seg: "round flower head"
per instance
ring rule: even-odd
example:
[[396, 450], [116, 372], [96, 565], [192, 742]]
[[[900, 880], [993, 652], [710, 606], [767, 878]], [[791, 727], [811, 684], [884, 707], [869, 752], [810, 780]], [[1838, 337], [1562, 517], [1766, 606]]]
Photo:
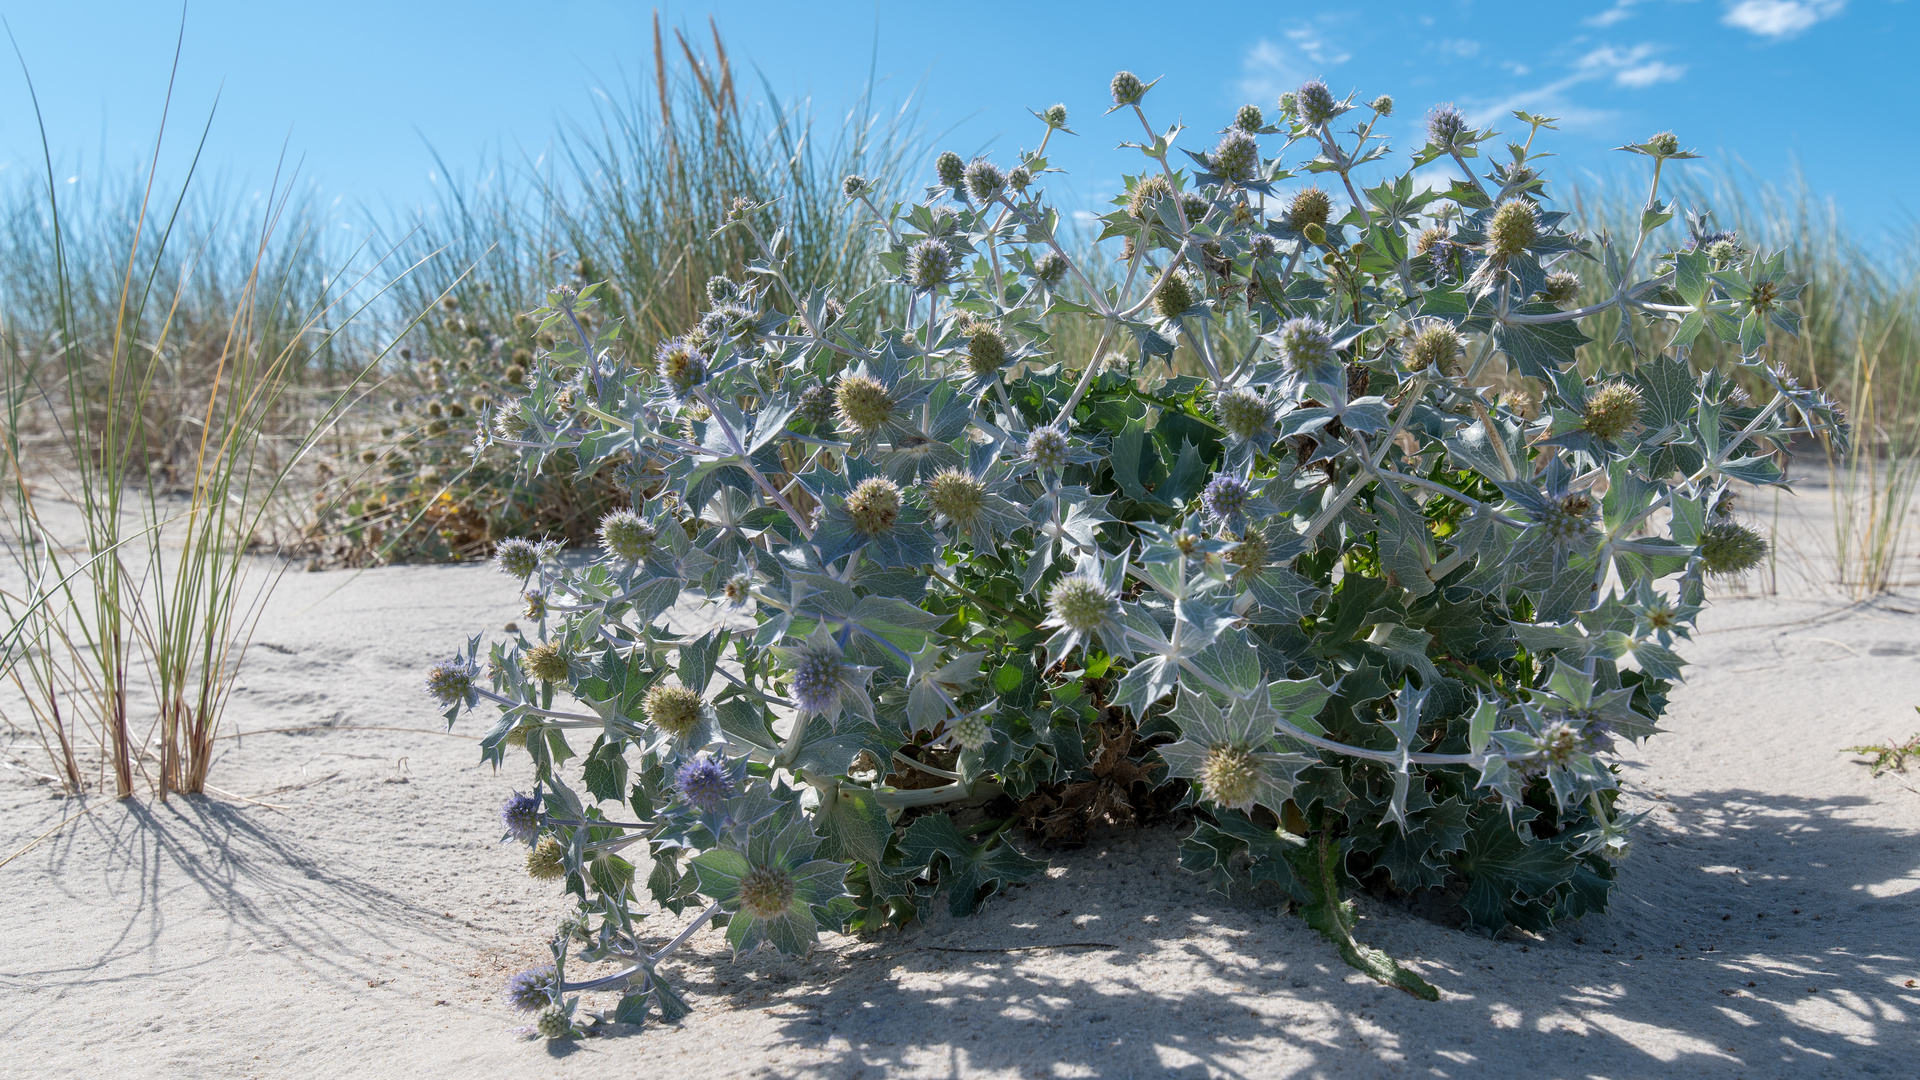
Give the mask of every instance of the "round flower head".
[[1310, 125], [1324, 124], [1338, 115], [1339, 105], [1325, 82], [1317, 78], [1302, 84], [1295, 94], [1296, 108], [1301, 119]]
[[1442, 103], [1431, 110], [1426, 119], [1427, 132], [1430, 142], [1440, 146], [1449, 146], [1468, 128], [1464, 115], [1451, 103]]
[[840, 417], [862, 433], [871, 433], [885, 426], [893, 415], [894, 404], [886, 389], [877, 381], [866, 375], [851, 373], [840, 376], [835, 393], [837, 406]]
[[646, 558], [653, 550], [657, 534], [655, 528], [631, 510], [615, 510], [602, 517], [598, 531], [601, 547], [611, 557], [629, 562], [638, 562]]
[[539, 799], [532, 795], [515, 792], [502, 807], [500, 817], [509, 837], [520, 843], [531, 844], [538, 838], [539, 818]]
[[977, 750], [991, 741], [992, 729], [990, 720], [985, 714], [973, 713], [956, 720], [951, 732], [954, 742], [962, 748], [968, 750]]
[[1116, 598], [1096, 576], [1076, 572], [1059, 580], [1048, 592], [1049, 616], [1060, 625], [1078, 634], [1089, 634], [1099, 629], [1116, 608]]
[[528, 418], [523, 403], [511, 402], [502, 406], [495, 418], [494, 429], [497, 434], [506, 439], [519, 440], [531, 430], [532, 425]]
[[1672, 131], [1666, 131], [1654, 135], [1648, 139], [1647, 144], [1654, 156], [1661, 158], [1671, 157], [1679, 152], [1680, 148], [1678, 138]]
[[1369, 102], [1369, 107], [1382, 117], [1390, 117], [1394, 109], [1394, 99], [1388, 95], [1381, 95]]
[[893, 529], [899, 518], [902, 502], [901, 490], [896, 483], [886, 477], [874, 476], [863, 480], [845, 499], [846, 512], [856, 531], [868, 537], [882, 536]]
[[751, 308], [741, 304], [729, 302], [718, 305], [702, 317], [699, 328], [709, 340], [726, 335], [751, 335], [755, 314]]
[[723, 595], [726, 602], [731, 605], [737, 606], [745, 604], [751, 597], [751, 590], [752, 580], [746, 573], [736, 573], [727, 579], [723, 587]]
[[856, 198], [864, 194], [868, 189], [868, 183], [866, 179], [856, 174], [849, 174], [843, 180], [842, 184], [843, 194], [849, 198]]
[[1037, 278], [1050, 287], [1058, 284], [1065, 276], [1069, 268], [1069, 262], [1066, 256], [1058, 252], [1049, 252], [1035, 265], [1035, 274]]
[[528, 875], [537, 880], [554, 880], [566, 875], [565, 859], [566, 847], [557, 837], [548, 836], [541, 839], [526, 856], [525, 864]]
[[551, 683], [565, 681], [569, 673], [568, 661], [558, 642], [548, 642], [530, 648], [522, 657], [522, 665], [527, 674], [532, 678]]
[[940, 154], [936, 160], [936, 173], [942, 186], [957, 191], [961, 189], [964, 183], [965, 164], [956, 152], [947, 151]]
[[1463, 341], [1457, 330], [1444, 320], [1432, 319], [1419, 328], [1405, 346], [1405, 363], [1408, 370], [1419, 371], [1433, 369], [1444, 374], [1453, 374], [1457, 359], [1463, 351]]
[[1248, 249], [1249, 253], [1255, 261], [1264, 261], [1272, 258], [1278, 253], [1278, 244], [1274, 237], [1265, 233], [1258, 233], [1250, 239]]
[[997, 166], [982, 157], [968, 164], [964, 174], [965, 185], [968, 192], [977, 202], [989, 202], [998, 197], [1005, 189], [1007, 182], [1006, 174]]
[[1736, 239], [1724, 238], [1713, 241], [1705, 246], [1704, 250], [1708, 257], [1717, 262], [1724, 263], [1738, 260], [1744, 252]]
[[986, 485], [970, 474], [949, 467], [932, 477], [925, 486], [928, 507], [936, 514], [958, 524], [965, 524], [975, 519], [985, 506]]
[[1006, 338], [999, 329], [991, 324], [980, 323], [968, 330], [968, 365], [971, 372], [977, 376], [984, 377], [997, 373], [1005, 364], [1008, 350]]
[[1488, 228], [1488, 250], [1491, 255], [1503, 259], [1521, 254], [1537, 239], [1539, 226], [1536, 208], [1531, 201], [1519, 197], [1502, 202], [1495, 211]]
[[1225, 134], [1215, 148], [1211, 156], [1212, 170], [1220, 176], [1234, 180], [1245, 180], [1253, 175], [1259, 164], [1259, 152], [1255, 138], [1245, 130], [1236, 127]]
[[1578, 727], [1564, 720], [1557, 720], [1548, 724], [1539, 735], [1539, 753], [1545, 761], [1564, 768], [1581, 749], [1584, 740]]
[[1248, 580], [1257, 576], [1265, 567], [1270, 556], [1271, 546], [1266, 534], [1258, 529], [1249, 529], [1235, 546], [1225, 554], [1226, 560], [1238, 568], [1231, 576], [1236, 584], [1243, 584]]
[[1273, 418], [1273, 407], [1263, 396], [1245, 387], [1225, 391], [1215, 398], [1215, 411], [1222, 425], [1229, 433], [1242, 439], [1252, 439], [1268, 428]]
[[477, 666], [468, 658], [456, 656], [431, 666], [426, 677], [424, 687], [427, 693], [443, 706], [452, 706], [456, 704], [471, 704], [475, 694], [474, 681], [478, 674]]
[[1254, 104], [1245, 104], [1237, 110], [1233, 126], [1244, 132], [1257, 132], [1265, 126], [1265, 121], [1263, 113], [1260, 107]]
[[539, 620], [545, 618], [547, 609], [545, 593], [537, 589], [529, 589], [522, 593], [524, 616], [531, 620]]
[[556, 1006], [547, 1008], [540, 1013], [535, 1024], [536, 1031], [543, 1038], [554, 1040], [570, 1037], [573, 1033], [572, 1021], [564, 1010]]
[[1279, 331], [1281, 351], [1286, 362], [1296, 372], [1311, 372], [1329, 365], [1335, 360], [1335, 350], [1330, 329], [1318, 319], [1302, 316], [1288, 320]]
[[1603, 441], [1612, 441], [1629, 433], [1639, 426], [1639, 418], [1643, 402], [1640, 390], [1622, 381], [1612, 380], [1599, 387], [1587, 400], [1582, 419], [1582, 430]]
[[1534, 514], [1536, 519], [1552, 541], [1558, 544], [1569, 543], [1585, 533], [1590, 527], [1595, 509], [1592, 498], [1583, 492], [1574, 492], [1565, 495], [1552, 502], [1545, 511]]
[[530, 577], [538, 568], [539, 552], [532, 542], [518, 537], [501, 541], [496, 547], [494, 558], [495, 565], [508, 576], [523, 579]]
[[1182, 210], [1189, 225], [1197, 225], [1207, 216], [1210, 206], [1206, 199], [1196, 193], [1189, 192], [1181, 194], [1180, 203]]
[[675, 786], [682, 798], [697, 809], [709, 813], [719, 810], [734, 793], [732, 779], [723, 764], [702, 754], [682, 765], [675, 775]]
[[1026, 165], [1016, 167], [1009, 172], [1007, 181], [1010, 186], [1018, 191], [1023, 191], [1032, 183], [1032, 172]]
[[1064, 128], [1068, 122], [1068, 111], [1064, 104], [1056, 104], [1046, 109], [1043, 115], [1044, 122], [1051, 127]]
[[831, 712], [839, 697], [841, 680], [846, 666], [840, 650], [830, 642], [810, 643], [795, 651], [790, 658], [792, 666], [792, 695], [803, 714]]
[[816, 384], [807, 388], [802, 394], [796, 410], [798, 415], [812, 424], [818, 429], [831, 430], [835, 416], [835, 397], [833, 389], [824, 384]]
[[1289, 91], [1279, 95], [1277, 99], [1276, 108], [1283, 118], [1287, 120], [1295, 120], [1299, 117], [1297, 96], [1295, 92]]
[[1286, 224], [1296, 232], [1303, 232], [1310, 226], [1317, 226], [1324, 229], [1330, 220], [1332, 207], [1331, 199], [1326, 192], [1318, 188], [1306, 188], [1296, 193], [1289, 202], [1285, 215]]
[[1252, 498], [1252, 492], [1247, 482], [1233, 475], [1222, 473], [1214, 477], [1204, 488], [1201, 496], [1202, 502], [1209, 514], [1219, 519], [1232, 519], [1244, 513]]
[[1067, 434], [1058, 427], [1050, 425], [1032, 429], [1025, 444], [1025, 456], [1044, 472], [1058, 472], [1065, 464], [1069, 447]]
[[1199, 780], [1204, 797], [1223, 807], [1243, 810], [1252, 808], [1256, 794], [1259, 771], [1258, 765], [1249, 750], [1231, 745], [1220, 745], [1210, 749], [1199, 771]]
[[784, 915], [792, 904], [796, 889], [793, 879], [783, 868], [755, 865], [740, 880], [741, 906], [753, 915], [770, 919]]
[[1579, 277], [1571, 271], [1557, 270], [1548, 275], [1541, 291], [1541, 296], [1546, 302], [1557, 305], [1564, 305], [1577, 298], [1581, 285]]
[[684, 738], [692, 732], [701, 720], [703, 705], [701, 697], [696, 691], [662, 681], [654, 684], [648, 691], [644, 700], [644, 709], [649, 721], [669, 735], [678, 738]]
[[1192, 288], [1182, 274], [1174, 273], [1168, 277], [1154, 296], [1153, 302], [1154, 310], [1164, 318], [1171, 319], [1180, 316], [1194, 305], [1195, 299]]
[[1138, 179], [1128, 197], [1127, 210], [1129, 216], [1136, 220], [1146, 220], [1153, 212], [1158, 201], [1174, 195], [1173, 185], [1164, 175], [1154, 174]]
[[1114, 75], [1110, 84], [1110, 91], [1113, 102], [1117, 106], [1133, 105], [1141, 100], [1145, 91], [1145, 86], [1139, 78], [1129, 71], [1122, 70]]
[[906, 278], [913, 288], [920, 290], [930, 290], [936, 288], [948, 280], [954, 268], [954, 258], [952, 250], [943, 242], [937, 239], [927, 238], [916, 242], [909, 248], [906, 259]]
[[[709, 304], [718, 305], [737, 299], [741, 291], [739, 285], [724, 275], [716, 275], [709, 278], [705, 286], [705, 291]], [[850, 176], [850, 181], [859, 178]]]
[[504, 997], [507, 1006], [513, 1010], [525, 1013], [533, 1013], [551, 1007], [556, 974], [554, 967], [547, 965], [516, 973], [508, 979]]
[[1702, 563], [1708, 572], [1717, 576], [1735, 576], [1752, 569], [1765, 559], [1769, 549], [1768, 540], [1759, 533], [1734, 521], [1722, 520], [1709, 525], [1700, 537], [1699, 548]]
[[656, 352], [656, 360], [659, 376], [662, 382], [677, 395], [685, 395], [704, 380], [705, 368], [704, 357], [684, 338], [673, 338], [661, 343]]

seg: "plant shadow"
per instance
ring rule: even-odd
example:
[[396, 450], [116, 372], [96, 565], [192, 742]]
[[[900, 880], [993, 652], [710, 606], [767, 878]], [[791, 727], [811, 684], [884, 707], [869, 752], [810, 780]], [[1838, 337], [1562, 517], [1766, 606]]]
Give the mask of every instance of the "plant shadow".
[[772, 1017], [770, 1038], [786, 1059], [768, 1074], [807, 1076], [1014, 1074], [1026, 1076], [1262, 1076], [1393, 1073], [1410, 1067], [1445, 1077], [1482, 1073], [1589, 1076], [1894, 1074], [1920, 1041], [1920, 992], [1903, 984], [1920, 974], [1920, 912], [1898, 883], [1920, 878], [1912, 834], [1853, 819], [1864, 799], [1806, 800], [1733, 789], [1669, 799], [1642, 830], [1608, 914], [1569, 924], [1545, 938], [1509, 931], [1496, 940], [1409, 913], [1415, 903], [1360, 897], [1360, 938], [1411, 962], [1446, 995], [1428, 1004], [1357, 975], [1302, 920], [1206, 891], [1201, 880], [1178, 870], [1172, 829], [1117, 835], [1060, 857], [1046, 879], [1004, 894], [967, 919], [936, 915], [918, 929], [797, 961], [761, 954], [731, 965], [704, 948], [679, 976], [707, 1009]]

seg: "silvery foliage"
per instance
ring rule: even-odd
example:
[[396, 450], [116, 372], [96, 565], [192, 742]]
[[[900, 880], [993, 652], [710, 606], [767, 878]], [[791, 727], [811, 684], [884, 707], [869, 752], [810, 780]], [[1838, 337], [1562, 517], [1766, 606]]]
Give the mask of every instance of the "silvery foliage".
[[[621, 356], [577, 320], [594, 289], [556, 291], [535, 318], [564, 343], [537, 359], [526, 396], [490, 422], [490, 444], [517, 448], [529, 468], [612, 470], [630, 487], [639, 523], [609, 519], [605, 555], [564, 564], [550, 547], [520, 543], [501, 563], [525, 577], [532, 630], [479, 651], [478, 638], [429, 682], [450, 720], [477, 701], [494, 709], [482, 756], [531, 758], [537, 830], [509, 816], [534, 869], [563, 879], [581, 911], [555, 936], [553, 972], [524, 975], [513, 1001], [551, 1001], [538, 1030], [686, 1009], [654, 966], [710, 917], [735, 947], [807, 952], [821, 929], [872, 929], [906, 920], [943, 891], [955, 914], [1040, 864], [1013, 848], [1008, 801], [1086, 778], [1097, 723], [1127, 722], [1155, 783], [1186, 782], [1195, 824], [1181, 863], [1227, 888], [1236, 877], [1277, 886], [1356, 964], [1421, 995], [1433, 988], [1353, 940], [1342, 884], [1397, 890], [1454, 885], [1471, 924], [1538, 930], [1604, 906], [1633, 817], [1615, 810], [1620, 742], [1652, 736], [1679, 675], [1705, 576], [1754, 563], [1765, 549], [1733, 518], [1729, 484], [1778, 484], [1786, 442], [1799, 432], [1845, 433], [1830, 403], [1765, 361], [1768, 334], [1795, 331], [1780, 257], [1741, 250], [1699, 214], [1681, 250], [1658, 251], [1659, 176], [1688, 154], [1669, 135], [1626, 149], [1649, 158], [1653, 177], [1637, 236], [1579, 236], [1554, 209], [1531, 147], [1549, 119], [1516, 113], [1528, 137], [1476, 174], [1494, 135], [1443, 107], [1399, 176], [1358, 187], [1355, 174], [1385, 172], [1387, 102], [1335, 101], [1319, 83], [1284, 98], [1277, 123], [1244, 108], [1216, 146], [1176, 150], [1185, 132], [1152, 127], [1141, 83], [1116, 80], [1113, 124], [1138, 122], [1143, 169], [1099, 222], [1111, 245], [1064, 247], [1059, 214], [1046, 203], [1047, 144], [1067, 132], [1063, 109], [1011, 175], [988, 163], [941, 162], [942, 181], [913, 205], [869, 206], [890, 282], [835, 298], [788, 277], [782, 234], [760, 235], [736, 205], [724, 226], [750, 233], [760, 255], [738, 282], [715, 281], [712, 314], [653, 358]], [[1575, 361], [1594, 315], [1666, 326], [1666, 351], [1592, 375]], [[715, 631], [675, 634], [662, 618], [690, 590], [705, 598]], [[1055, 352], [1047, 327], [1082, 317], [1099, 329], [1093, 354]], [[641, 894], [693, 923], [649, 951]], [[1688, 363], [1699, 334], [1738, 344], [1742, 360], [1710, 371]], [[618, 1008], [576, 1022], [577, 990], [621, 990]], [[1413, 170], [1450, 160], [1468, 176], [1433, 191]], [[1573, 309], [1565, 275], [1578, 270], [1601, 299]], [[615, 962], [613, 973], [575, 981], [567, 964]], [[653, 867], [644, 882], [623, 852], [643, 845]]]

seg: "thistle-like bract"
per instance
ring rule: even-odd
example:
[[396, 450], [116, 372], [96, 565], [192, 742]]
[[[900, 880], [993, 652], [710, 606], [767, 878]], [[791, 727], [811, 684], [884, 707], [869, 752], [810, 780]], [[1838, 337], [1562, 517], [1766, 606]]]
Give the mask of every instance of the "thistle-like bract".
[[700, 721], [704, 704], [699, 693], [694, 690], [662, 681], [651, 687], [646, 694], [644, 707], [648, 721], [675, 738], [684, 738], [693, 731]]
[[1405, 348], [1405, 364], [1410, 371], [1435, 370], [1448, 375], [1455, 374], [1455, 364], [1463, 349], [1463, 342], [1459, 333], [1451, 324], [1439, 319], [1430, 319], [1420, 326]]
[[1251, 439], [1268, 428], [1272, 421], [1273, 407], [1264, 397], [1248, 388], [1236, 388], [1222, 393], [1215, 399], [1215, 410], [1222, 427], [1232, 434], [1243, 439]]
[[561, 645], [555, 642], [545, 642], [530, 649], [522, 656], [522, 665], [527, 674], [532, 678], [551, 683], [564, 681], [568, 675], [570, 666]]
[[1048, 593], [1048, 610], [1051, 618], [1068, 629], [1083, 634], [1088, 634], [1098, 630], [1115, 609], [1115, 598], [1103, 583], [1090, 575], [1076, 573], [1060, 579]]
[[1259, 151], [1254, 137], [1246, 131], [1236, 128], [1227, 132], [1216, 146], [1211, 156], [1213, 171], [1222, 176], [1234, 180], [1244, 180], [1252, 177], [1259, 165]]
[[902, 503], [901, 489], [891, 479], [876, 476], [863, 480], [845, 499], [846, 512], [856, 531], [868, 537], [878, 537], [890, 532], [898, 521]]
[[980, 157], [967, 165], [964, 175], [964, 180], [967, 191], [978, 202], [988, 202], [998, 197], [1006, 189], [1007, 177], [1003, 170], [988, 160]]
[[939, 239], [927, 238], [916, 242], [907, 252], [906, 263], [906, 277], [914, 288], [923, 291], [937, 288], [948, 280], [954, 270], [954, 257], [952, 249]]
[[1546, 302], [1557, 305], [1564, 305], [1577, 298], [1581, 285], [1579, 277], [1571, 271], [1558, 270], [1549, 274], [1541, 291], [1541, 296]]
[[539, 824], [539, 799], [532, 795], [515, 792], [502, 807], [501, 819], [508, 836], [519, 843], [531, 844], [538, 838]]
[[1331, 219], [1332, 204], [1328, 193], [1318, 188], [1310, 187], [1297, 192], [1289, 202], [1284, 219], [1289, 227], [1298, 232], [1303, 232], [1310, 226], [1325, 227]]
[[1295, 372], [1310, 372], [1332, 363], [1335, 358], [1335, 349], [1330, 329], [1317, 319], [1303, 316], [1289, 320], [1281, 326], [1279, 333], [1281, 354]]
[[1630, 433], [1638, 427], [1643, 401], [1639, 389], [1619, 380], [1611, 380], [1600, 386], [1588, 397], [1582, 418], [1582, 429], [1595, 438], [1612, 441]]
[[984, 377], [998, 372], [1005, 363], [1008, 350], [1006, 338], [999, 329], [991, 324], [981, 323], [969, 329], [967, 351], [969, 368], [975, 375]]
[[1309, 125], [1325, 124], [1338, 114], [1339, 104], [1324, 81], [1315, 79], [1302, 84], [1295, 93], [1295, 102], [1301, 119]]
[[1114, 75], [1110, 84], [1110, 94], [1115, 105], [1120, 106], [1137, 104], [1141, 100], [1146, 88], [1139, 78], [1129, 71], [1122, 70]]
[[1451, 146], [1455, 141], [1467, 128], [1465, 117], [1452, 103], [1442, 103], [1431, 110], [1426, 119], [1427, 134], [1430, 141], [1439, 146]]
[[1765, 559], [1769, 550], [1769, 543], [1763, 535], [1746, 526], [1730, 520], [1721, 520], [1708, 525], [1699, 540], [1700, 559], [1706, 572], [1718, 576], [1736, 576], [1756, 567]]
[[601, 548], [611, 557], [628, 562], [640, 562], [652, 553], [657, 536], [655, 528], [631, 510], [615, 510], [602, 517], [598, 531]]
[[1225, 807], [1244, 810], [1252, 807], [1257, 787], [1258, 767], [1252, 755], [1244, 748], [1222, 744], [1210, 750], [1200, 772], [1200, 785], [1206, 798]]
[[702, 755], [683, 764], [675, 774], [675, 786], [681, 797], [697, 809], [708, 813], [718, 811], [734, 793], [733, 780], [724, 766], [712, 758]]
[[1066, 434], [1057, 427], [1047, 426], [1034, 429], [1029, 435], [1025, 447], [1026, 457], [1046, 473], [1056, 473], [1065, 465], [1069, 444]]
[[1169, 276], [1154, 297], [1154, 310], [1164, 318], [1172, 319], [1181, 315], [1194, 305], [1195, 301], [1193, 290], [1183, 275], [1176, 273]]
[[518, 538], [510, 538], [500, 542], [495, 549], [494, 557], [495, 565], [504, 573], [514, 578], [527, 579], [539, 568], [539, 551], [532, 542]]
[[941, 185], [956, 192], [962, 191], [965, 181], [965, 163], [956, 152], [947, 151], [940, 154], [936, 160], [936, 173]]
[[1488, 230], [1487, 246], [1490, 255], [1502, 259], [1514, 257], [1524, 252], [1538, 237], [1538, 213], [1532, 201], [1521, 198], [1513, 198], [1502, 202], [1494, 212]]
[[508, 1006], [516, 1011], [527, 1013], [534, 1013], [548, 1008], [552, 1005], [556, 974], [555, 969], [548, 965], [516, 973], [508, 979], [504, 997]]
[[547, 1008], [540, 1013], [534, 1026], [539, 1036], [550, 1040], [555, 1040], [570, 1037], [574, 1034], [571, 1020], [564, 1009], [556, 1006]]
[[835, 393], [837, 406], [840, 417], [862, 433], [871, 433], [885, 426], [893, 416], [894, 406], [892, 398], [879, 382], [865, 375], [851, 373], [840, 376]]
[[560, 840], [552, 835], [541, 839], [526, 856], [525, 867], [528, 874], [536, 880], [553, 880], [565, 876], [567, 869], [565, 863], [566, 847]]
[[928, 508], [937, 514], [957, 524], [965, 525], [977, 519], [985, 504], [986, 486], [973, 476], [955, 469], [947, 469], [937, 474], [927, 482], [925, 489]]

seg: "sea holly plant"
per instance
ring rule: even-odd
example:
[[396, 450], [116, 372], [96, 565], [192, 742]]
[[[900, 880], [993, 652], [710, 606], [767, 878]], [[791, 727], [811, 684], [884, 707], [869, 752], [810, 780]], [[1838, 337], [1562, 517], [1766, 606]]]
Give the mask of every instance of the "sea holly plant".
[[[577, 900], [545, 968], [515, 977], [507, 997], [552, 1038], [686, 1010], [658, 965], [710, 921], [734, 948], [806, 953], [823, 930], [866, 932], [909, 922], [940, 902], [957, 915], [1040, 869], [1029, 842], [1081, 838], [1090, 826], [1170, 818], [1191, 824], [1179, 861], [1222, 889], [1257, 885], [1292, 904], [1357, 967], [1421, 997], [1438, 993], [1416, 974], [1353, 939], [1352, 890], [1454, 896], [1473, 928], [1537, 932], [1604, 907], [1633, 823], [1617, 805], [1616, 754], [1658, 731], [1709, 576], [1741, 573], [1763, 559], [1768, 541], [1735, 513], [1733, 484], [1779, 484], [1788, 441], [1805, 431], [1845, 438], [1835, 406], [1767, 363], [1767, 340], [1795, 329], [1780, 257], [1749, 252], [1698, 212], [1677, 244], [1659, 178], [1686, 154], [1668, 133], [1627, 149], [1652, 160], [1650, 191], [1635, 235], [1582, 235], [1556, 204], [1533, 145], [1552, 120], [1516, 112], [1525, 137], [1503, 143], [1447, 105], [1428, 116], [1425, 145], [1397, 157], [1376, 129], [1394, 103], [1338, 98], [1318, 80], [1207, 135], [1150, 121], [1151, 85], [1123, 72], [1108, 117], [1141, 156], [1092, 238], [1068, 236], [1045, 193], [1050, 142], [1071, 134], [1063, 107], [1044, 110], [1038, 147], [1003, 162], [941, 154], [921, 202], [877, 206], [863, 177], [846, 178], [845, 196], [866, 206], [885, 282], [859, 295], [837, 296], [790, 276], [787, 235], [759, 231], [759, 206], [724, 210], [758, 257], [708, 290], [713, 310], [648, 356], [626, 356], [583, 320], [596, 288], [557, 289], [531, 320], [562, 343], [531, 361], [524, 396], [491, 417], [485, 444], [618, 481], [632, 502], [602, 522], [600, 556], [583, 564], [529, 539], [500, 544], [497, 565], [523, 584], [524, 631], [441, 662], [426, 683], [451, 722], [470, 709], [487, 717], [482, 756], [531, 775], [502, 815], [507, 841]], [[1583, 355], [1587, 320], [1606, 311], [1659, 331], [1660, 352]], [[1695, 364], [1701, 334], [1739, 346], [1736, 363]], [[664, 944], [644, 924], [661, 910], [692, 919]], [[1413, 173], [1440, 161], [1461, 175], [1437, 191]], [[581, 1012], [586, 991], [616, 993], [612, 1009]]]

